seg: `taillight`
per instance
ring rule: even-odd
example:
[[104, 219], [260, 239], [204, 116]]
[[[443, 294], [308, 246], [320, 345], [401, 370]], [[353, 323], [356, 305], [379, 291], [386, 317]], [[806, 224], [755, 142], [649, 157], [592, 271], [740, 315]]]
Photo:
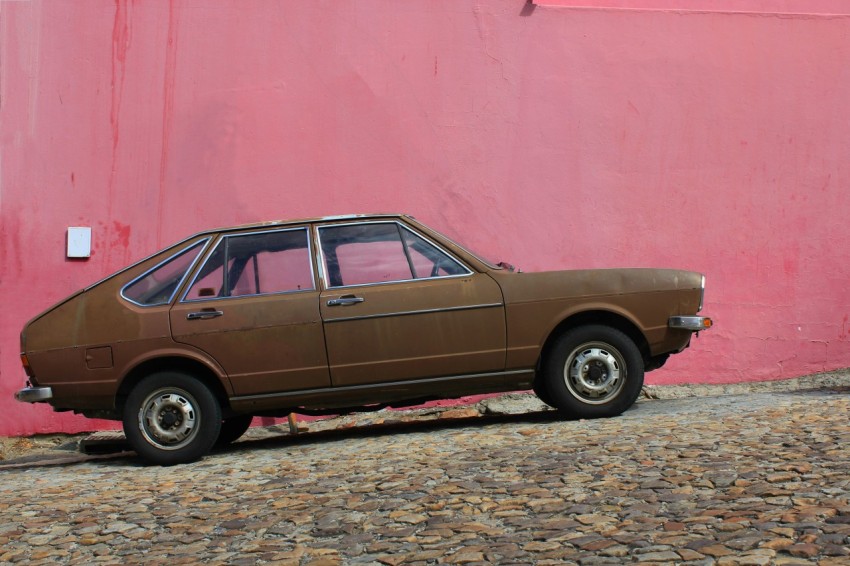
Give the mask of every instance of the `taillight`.
[[20, 358], [25, 372], [28, 377], [35, 377], [32, 370], [27, 356], [25, 353], [21, 353]]

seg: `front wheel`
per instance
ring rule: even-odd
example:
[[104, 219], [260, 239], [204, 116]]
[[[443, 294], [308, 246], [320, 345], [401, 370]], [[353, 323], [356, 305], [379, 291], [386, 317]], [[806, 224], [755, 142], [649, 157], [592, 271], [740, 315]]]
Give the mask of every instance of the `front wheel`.
[[590, 325], [571, 329], [556, 339], [544, 364], [543, 373], [544, 384], [548, 395], [558, 409], [569, 416], [580, 418], [609, 417], [619, 415], [633, 404], [639, 395], [643, 383], [644, 371], [643, 359], [635, 343], [624, 333], [614, 328], [601, 325]]
[[135, 386], [128, 397], [123, 410], [123, 426], [126, 438], [139, 456], [152, 463], [162, 465], [171, 465], [190, 462], [198, 459], [210, 450], [218, 438], [222, 420], [220, 405], [210, 390], [202, 383], [189, 375], [173, 372], [161, 372], [146, 377]]

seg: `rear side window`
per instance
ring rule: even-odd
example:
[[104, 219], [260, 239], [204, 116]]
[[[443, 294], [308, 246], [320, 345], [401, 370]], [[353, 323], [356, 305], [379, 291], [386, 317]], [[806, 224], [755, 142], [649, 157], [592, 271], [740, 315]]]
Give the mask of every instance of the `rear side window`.
[[219, 244], [196, 276], [184, 300], [261, 295], [315, 290], [308, 234], [306, 228], [227, 236]]
[[140, 306], [156, 306], [170, 303], [175, 293], [191, 267], [197, 259], [207, 240], [202, 240], [161, 263], [124, 287], [121, 293], [124, 298]]

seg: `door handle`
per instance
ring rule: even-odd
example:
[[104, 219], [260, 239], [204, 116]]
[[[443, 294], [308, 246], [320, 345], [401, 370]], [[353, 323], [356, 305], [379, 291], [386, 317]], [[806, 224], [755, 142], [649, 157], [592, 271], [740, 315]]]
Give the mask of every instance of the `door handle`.
[[223, 311], [215, 310], [204, 311], [188, 313], [186, 318], [188, 320], [209, 319], [218, 317], [224, 315]]
[[348, 306], [364, 302], [366, 299], [352, 295], [345, 295], [335, 299], [331, 299], [326, 302], [329, 307], [334, 306]]

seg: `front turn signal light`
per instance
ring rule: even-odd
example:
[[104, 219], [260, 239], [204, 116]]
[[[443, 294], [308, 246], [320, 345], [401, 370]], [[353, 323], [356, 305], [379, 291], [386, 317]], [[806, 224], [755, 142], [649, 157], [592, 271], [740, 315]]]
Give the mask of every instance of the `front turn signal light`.
[[22, 365], [25, 372], [28, 377], [34, 377], [34, 375], [27, 356], [25, 353], [21, 353], [20, 356]]

